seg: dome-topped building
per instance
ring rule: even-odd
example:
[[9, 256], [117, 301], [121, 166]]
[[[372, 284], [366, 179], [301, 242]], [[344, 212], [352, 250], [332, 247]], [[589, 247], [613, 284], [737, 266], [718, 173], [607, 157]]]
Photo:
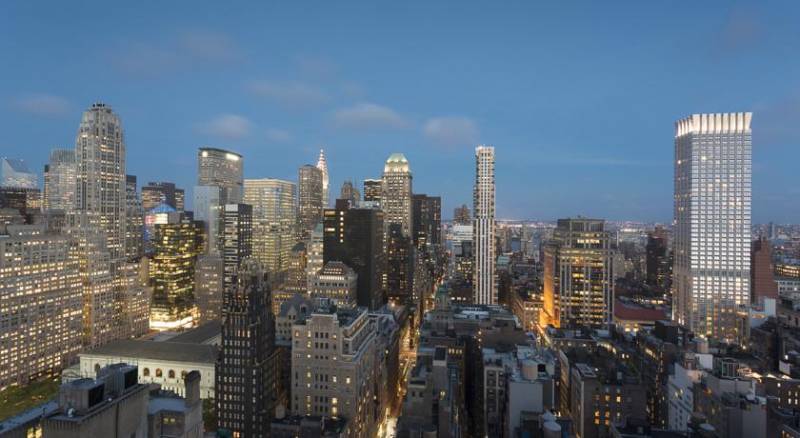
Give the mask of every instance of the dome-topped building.
[[412, 176], [409, 163], [405, 156], [401, 153], [392, 153], [386, 161], [383, 175], [381, 205], [385, 215], [384, 221], [386, 229], [393, 223], [400, 224], [404, 235], [410, 236], [412, 228]]

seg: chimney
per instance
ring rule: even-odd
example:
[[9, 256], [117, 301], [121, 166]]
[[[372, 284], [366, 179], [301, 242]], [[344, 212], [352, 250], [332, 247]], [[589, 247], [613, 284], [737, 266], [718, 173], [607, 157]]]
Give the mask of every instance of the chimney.
[[184, 379], [185, 389], [185, 402], [187, 406], [192, 406], [200, 401], [200, 384], [201, 376], [199, 371], [195, 370], [189, 372]]

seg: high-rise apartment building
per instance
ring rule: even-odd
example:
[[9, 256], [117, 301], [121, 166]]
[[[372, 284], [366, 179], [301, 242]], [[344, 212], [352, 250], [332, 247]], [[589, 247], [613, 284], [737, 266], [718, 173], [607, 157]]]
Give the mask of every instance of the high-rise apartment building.
[[192, 326], [198, 319], [194, 293], [195, 277], [195, 265], [199, 251], [197, 235], [200, 231], [195, 223], [181, 214], [172, 215], [173, 220], [155, 226], [152, 242], [154, 250], [149, 266], [149, 281], [153, 290], [150, 319], [150, 329], [166, 330]]
[[758, 304], [765, 298], [769, 298], [778, 300], [779, 296], [777, 283], [774, 277], [774, 271], [772, 259], [772, 251], [771, 242], [763, 236], [758, 239], [753, 241], [751, 245], [751, 299], [753, 304]]
[[674, 252], [673, 287], [673, 319], [699, 336], [732, 342], [738, 342], [743, 334], [738, 327], [738, 312], [750, 302], [751, 156], [751, 113], [695, 114], [675, 122]]
[[376, 349], [381, 348], [378, 338], [365, 308], [348, 309], [322, 306], [303, 318], [299, 318], [292, 326], [292, 391], [291, 410], [293, 414], [307, 416], [311, 415], [346, 418], [350, 426], [350, 437], [364, 438], [377, 436], [378, 422], [374, 414], [374, 407], [380, 403], [376, 391], [381, 364], [376, 363]]
[[322, 175], [322, 198], [323, 208], [328, 208], [330, 200], [329, 197], [329, 176], [327, 162], [323, 149], [320, 149], [320, 152], [316, 166], [320, 171]]
[[311, 233], [306, 251], [307, 262], [306, 263], [306, 277], [307, 281], [306, 286], [307, 291], [311, 286], [311, 276], [317, 273], [324, 265], [324, 239], [323, 224], [319, 223]]
[[83, 113], [76, 140], [76, 208], [81, 216], [85, 217], [86, 225], [96, 227], [105, 234], [107, 250], [111, 258], [113, 270], [125, 255], [126, 216], [127, 212], [126, 199], [126, 150], [121, 120], [111, 108], [102, 103], [96, 103]]
[[323, 298], [327, 299], [337, 306], [342, 307], [355, 307], [357, 302], [357, 274], [344, 263], [336, 261], [332, 261], [325, 264], [324, 267], [311, 277], [311, 286], [308, 294], [312, 299]]
[[381, 308], [386, 301], [383, 285], [386, 262], [383, 241], [384, 227], [383, 223], [384, 217], [380, 209], [354, 208], [345, 200], [337, 200], [335, 209], [326, 209], [324, 216], [323, 258], [325, 263], [332, 261], [341, 261], [354, 270], [358, 276], [357, 285], [357, 305], [373, 309]]
[[364, 201], [370, 202], [374, 202], [380, 205], [382, 195], [383, 187], [382, 189], [383, 183], [382, 179], [365, 179], [363, 182], [363, 196]]
[[75, 149], [55, 149], [50, 152], [49, 162], [45, 167], [45, 179], [43, 201], [43, 206], [45, 210], [71, 210], [75, 208], [76, 176], [76, 170]]
[[27, 166], [23, 160], [4, 157], [0, 159], [0, 187], [26, 188], [31, 189], [38, 188], [37, 175], [29, 170]]
[[460, 207], [456, 207], [454, 210], [453, 221], [455, 224], [466, 225], [472, 225], [472, 220], [469, 207], [465, 204]]
[[253, 210], [253, 255], [261, 264], [271, 277], [281, 278], [285, 276], [289, 266], [291, 250], [295, 243], [296, 209], [296, 187], [293, 182], [277, 179], [266, 178], [262, 179], [245, 179], [244, 184], [244, 202], [252, 206]]
[[252, 207], [247, 204], [228, 204], [224, 206], [223, 227], [223, 313], [225, 308], [225, 300], [228, 296], [227, 291], [236, 284], [236, 273], [242, 260], [252, 255]]
[[413, 230], [412, 235], [415, 247], [419, 249], [423, 249], [428, 245], [441, 245], [441, 198], [422, 194], [413, 194], [413, 213]]
[[221, 188], [220, 199], [220, 205], [240, 203], [243, 195], [243, 159], [240, 154], [230, 151], [216, 148], [206, 147], [201, 147], [198, 151], [198, 185], [203, 186], [212, 186]]
[[381, 206], [385, 215], [385, 227], [387, 231], [390, 224], [395, 223], [400, 224], [403, 234], [410, 236], [413, 228], [412, 221], [412, 176], [408, 160], [402, 153], [393, 153], [386, 161], [383, 174], [382, 183]]
[[299, 168], [298, 175], [298, 232], [300, 236], [307, 236], [322, 220], [322, 214], [324, 206], [323, 193], [323, 172], [318, 168], [311, 165], [304, 165]]
[[230, 432], [232, 436], [261, 438], [270, 436], [269, 427], [277, 404], [278, 382], [274, 366], [276, 358], [274, 316], [269, 306], [270, 292], [263, 270], [254, 258], [244, 258], [231, 287], [225, 290], [225, 299], [221, 338], [220, 355], [215, 374], [215, 391], [219, 428]]
[[475, 304], [496, 304], [498, 299], [495, 272], [496, 253], [495, 244], [495, 148], [490, 146], [478, 146], [475, 151], [476, 169], [474, 191], [474, 197], [473, 244], [475, 260], [474, 265], [474, 279], [473, 283]]
[[81, 349], [83, 296], [78, 260], [74, 256], [69, 238], [64, 235], [47, 232], [43, 226], [35, 225], [9, 226], [7, 230], [0, 225], [0, 311], [4, 321], [0, 326], [0, 391], [14, 384], [24, 385], [33, 379], [46, 375], [57, 376], [61, 369], [69, 365]]
[[587, 327], [602, 328], [611, 322], [613, 311], [614, 288], [613, 255], [609, 233], [604, 230], [604, 220], [578, 218], [576, 219], [559, 219], [552, 239], [545, 245], [543, 268], [543, 307], [540, 320], [542, 327], [550, 324], [556, 327]]
[[151, 210], [161, 204], [166, 204], [178, 211], [183, 211], [185, 206], [185, 194], [183, 189], [177, 188], [175, 184], [170, 182], [149, 182], [147, 185], [142, 187], [141, 191], [142, 205], [145, 211]]

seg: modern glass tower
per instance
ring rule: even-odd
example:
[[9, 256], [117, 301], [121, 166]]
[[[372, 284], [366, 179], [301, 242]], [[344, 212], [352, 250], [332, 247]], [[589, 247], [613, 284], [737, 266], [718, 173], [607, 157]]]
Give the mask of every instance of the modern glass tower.
[[203, 186], [213, 186], [222, 188], [222, 192], [220, 201], [221, 205], [236, 203], [241, 202], [243, 193], [243, 160], [241, 155], [237, 153], [221, 149], [208, 147], [199, 148], [198, 155], [198, 185]]
[[324, 204], [323, 181], [323, 173], [318, 167], [308, 164], [299, 168], [298, 175], [298, 184], [299, 188], [298, 193], [299, 200], [298, 205], [298, 232], [301, 237], [306, 237], [322, 220]]
[[46, 167], [45, 186], [43, 203], [46, 210], [55, 209], [67, 211], [75, 208], [76, 174], [76, 162], [74, 149], [53, 149], [50, 154], [49, 163]]
[[388, 230], [390, 224], [395, 223], [401, 225], [402, 233], [406, 236], [410, 236], [412, 231], [412, 176], [408, 160], [402, 153], [393, 153], [386, 161], [384, 169], [381, 202], [381, 206], [385, 214], [385, 228]]
[[695, 114], [676, 122], [674, 177], [674, 294], [673, 319], [693, 331], [696, 335], [735, 343], [742, 336], [739, 313], [750, 300], [751, 161], [751, 113], [739, 113]]
[[297, 221], [295, 208], [296, 202], [296, 187], [294, 182], [269, 178], [261, 179], [245, 179], [244, 184], [244, 202], [253, 207], [253, 255], [271, 276], [288, 272], [291, 250], [296, 242], [294, 229]]
[[476, 304], [497, 304], [497, 292], [495, 274], [495, 152], [494, 147], [481, 145], [475, 149], [476, 167], [476, 178], [474, 188], [474, 199], [473, 240], [475, 260], [474, 267], [474, 300]]

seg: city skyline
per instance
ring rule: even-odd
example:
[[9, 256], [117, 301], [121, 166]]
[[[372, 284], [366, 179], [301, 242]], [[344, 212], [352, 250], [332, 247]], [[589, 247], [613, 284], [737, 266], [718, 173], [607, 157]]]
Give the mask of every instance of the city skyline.
[[[165, 179], [192, 192], [196, 148], [208, 145], [241, 153], [246, 160], [245, 178], [295, 179], [297, 165], [313, 163], [319, 149], [326, 149], [333, 191], [348, 177], [355, 183], [380, 176], [380, 164], [391, 151], [403, 152], [421, 176], [414, 182], [419, 191], [442, 194], [446, 220], [454, 208], [471, 199], [470, 150], [482, 142], [498, 146], [497, 218], [550, 220], [578, 214], [615, 219], [671, 222], [672, 122], [695, 112], [753, 111], [753, 222], [790, 222], [800, 211], [795, 199], [800, 190], [792, 176], [793, 149], [800, 137], [792, 121], [797, 118], [798, 61], [786, 54], [800, 36], [789, 20], [796, 5], [785, 3], [786, 8], [702, 4], [687, 15], [669, 6], [645, 6], [623, 3], [605, 7], [589, 5], [586, 13], [513, 4], [487, 12], [467, 5], [456, 11], [436, 5], [404, 11], [363, 9], [352, 16], [320, 7], [312, 13], [308, 25], [318, 27], [312, 35], [301, 37], [304, 27], [290, 28], [275, 22], [274, 31], [292, 37], [277, 44], [265, 33], [238, 30], [230, 21], [253, 19], [236, 10], [213, 21], [199, 16], [202, 6], [178, 19], [178, 10], [169, 7], [153, 21], [153, 36], [145, 36], [130, 19], [108, 38], [108, 50], [78, 52], [93, 32], [80, 29], [62, 32], [61, 42], [29, 33], [32, 11], [25, 6], [9, 6], [17, 20], [4, 27], [8, 41], [17, 41], [5, 52], [18, 68], [9, 72], [7, 85], [0, 86], [0, 117], [8, 124], [1, 154], [25, 160], [40, 177], [51, 148], [70, 146], [80, 112], [99, 99], [114, 108], [125, 122], [129, 172], [143, 182]], [[97, 12], [79, 7], [40, 17], [45, 27], [59, 32], [69, 22], [88, 20]], [[322, 17], [335, 12], [354, 30], [332, 48], [313, 39], [332, 28]], [[269, 23], [301, 13], [291, 5], [279, 11], [254, 10], [252, 15]], [[26, 49], [52, 43], [64, 53], [47, 57]], [[102, 75], [88, 85], [76, 69], [96, 68]], [[485, 41], [468, 32], [478, 19], [486, 20]], [[600, 18], [619, 13], [620, 30], [608, 28]], [[589, 197], [579, 191], [584, 183], [600, 187], [600, 196]], [[147, 10], [121, 8], [111, 13], [139, 17]], [[363, 37], [378, 24], [386, 29], [368, 43]], [[692, 70], [676, 76], [673, 67], [683, 60]], [[677, 36], [670, 23], [680, 17], [684, 34]], [[410, 49], [434, 41], [429, 55]], [[619, 50], [611, 64], [597, 56]], [[406, 41], [398, 37], [400, 30], [418, 31]], [[366, 61], [349, 53], [360, 53], [384, 62]], [[495, 31], [506, 20], [507, 38]], [[485, 47], [504, 46], [498, 53], [485, 53]], [[397, 50], [405, 53], [397, 59], [384, 58]], [[456, 19], [442, 20], [451, 11]], [[753, 64], [770, 65], [764, 71]]]

